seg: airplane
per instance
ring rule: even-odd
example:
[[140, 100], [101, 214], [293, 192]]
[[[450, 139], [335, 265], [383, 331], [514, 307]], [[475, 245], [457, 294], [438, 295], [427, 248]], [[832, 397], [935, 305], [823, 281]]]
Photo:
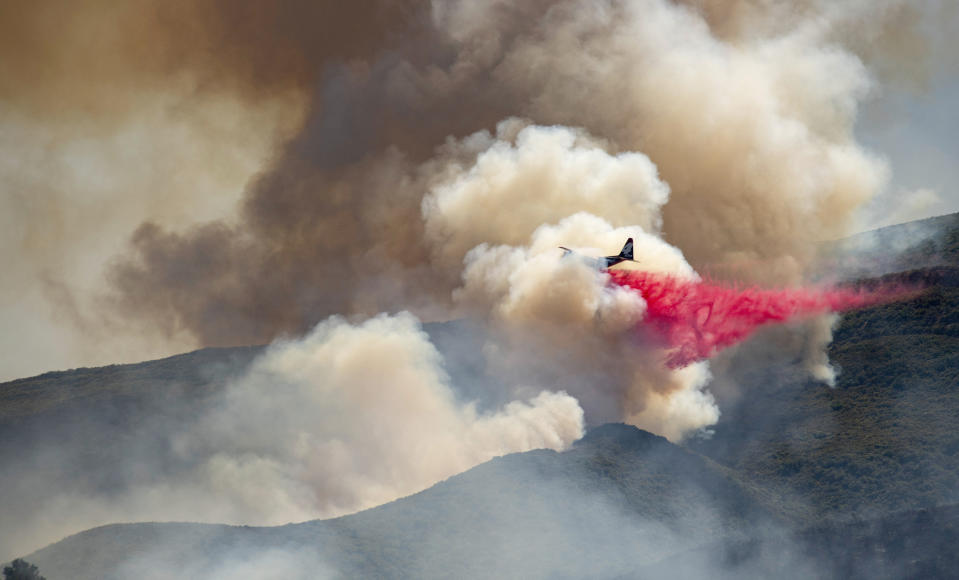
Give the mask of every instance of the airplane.
[[576, 256], [583, 260], [593, 267], [601, 271], [604, 271], [611, 267], [626, 261], [631, 262], [637, 262], [633, 258], [633, 237], [627, 238], [627, 240], [620, 253], [614, 256], [597, 257], [590, 257], [584, 256], [568, 248], [560, 246], [560, 249], [564, 250], [563, 258], [569, 255]]

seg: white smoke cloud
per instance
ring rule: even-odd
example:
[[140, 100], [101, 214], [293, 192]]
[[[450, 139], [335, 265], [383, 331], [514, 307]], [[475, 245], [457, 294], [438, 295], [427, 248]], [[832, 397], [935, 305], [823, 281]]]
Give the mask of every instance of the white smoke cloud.
[[583, 416], [577, 401], [566, 394], [542, 391], [527, 402], [514, 401], [495, 414], [479, 414], [471, 403], [456, 400], [440, 356], [411, 314], [379, 316], [356, 326], [336, 317], [321, 324], [304, 339], [275, 343], [240, 381], [228, 388], [223, 403], [190, 430], [177, 436], [175, 443], [179, 455], [198, 466], [185, 482], [186, 496], [202, 495], [204, 502], [171, 501], [164, 518], [176, 518], [176, 505], [189, 508], [178, 517], [272, 524], [350, 513], [407, 495], [498, 455], [538, 448], [563, 449], [583, 434]]
[[[696, 266], [717, 263], [737, 254], [781, 262], [781, 268], [749, 273], [765, 281], [797, 281], [808, 263], [813, 241], [846, 233], [856, 209], [878, 192], [887, 180], [887, 167], [856, 143], [852, 130], [859, 103], [873, 87], [873, 79], [861, 60], [829, 34], [863, 12], [860, 3], [842, 3], [792, 13], [793, 25], [775, 33], [756, 34], [757, 28], [744, 29], [742, 38], [719, 39], [701, 14], [673, 2], [645, 0], [636, 2], [556, 3], [505, 42], [496, 43], [494, 59], [472, 49], [495, 31], [508, 35], [512, 29], [503, 14], [522, 9], [489, 2], [479, 8], [461, 1], [433, 2], [436, 15], [463, 45], [461, 69], [485, 70], [483, 62], [492, 61], [490, 74], [519, 102], [518, 112], [541, 122], [581, 126], [621, 150], [641, 152], [650, 158], [673, 194], [664, 209], [664, 232]], [[758, 16], [775, 13], [776, 4], [768, 9], [739, 7]], [[623, 208], [607, 205], [599, 215], [607, 218]], [[862, 28], [880, 24], [864, 18]]]
[[479, 412], [474, 403], [457, 398], [440, 355], [414, 316], [403, 312], [394, 316], [381, 315], [355, 325], [337, 316], [322, 323], [305, 337], [277, 342], [253, 363], [248, 373], [227, 387], [212, 407], [180, 432], [169, 434], [178, 462], [174, 469], [149, 457], [129, 458], [140, 467], [120, 489], [92, 490], [79, 485], [55, 488], [12, 543], [24, 550], [89, 527], [120, 521], [198, 521], [240, 524], [271, 525], [344, 515], [409, 495], [499, 455], [542, 448], [563, 450], [584, 434], [584, 414], [576, 399], [564, 393], [541, 388], [526, 399], [514, 399], [495, 411]]
[[[562, 393], [541, 392], [528, 402], [514, 401], [494, 415], [479, 415], [471, 403], [457, 401], [436, 349], [411, 314], [379, 316], [355, 326], [337, 318], [326, 321], [301, 340], [277, 343], [254, 366], [247, 377], [229, 390], [225, 404], [183, 441], [184, 453], [212, 454], [205, 468], [210, 480], [219, 483], [221, 493], [244, 505], [248, 486], [255, 481], [255, 502], [272, 522], [338, 515], [379, 504], [419, 490], [498, 455], [537, 448], [562, 449], [583, 434], [582, 410], [574, 399]], [[264, 494], [274, 500], [262, 505]]]
[[[719, 414], [711, 397], [701, 391], [708, 381], [708, 371], [668, 371], [662, 363], [663, 353], [653, 346], [636, 344], [633, 331], [645, 314], [645, 302], [637, 293], [609, 284], [607, 276], [574, 259], [561, 260], [558, 245], [568, 245], [601, 254], [614, 253], [628, 237], [634, 238], [634, 251], [643, 269], [695, 279], [696, 275], [679, 250], [665, 242], [659, 234], [662, 207], [668, 202], [669, 190], [648, 158], [640, 153], [609, 153], [609, 145], [576, 128], [534, 126], [513, 119], [500, 124], [495, 137], [482, 132], [446, 146], [457, 161], [446, 166], [423, 203], [426, 232], [440, 264], [462, 265], [462, 285], [453, 292], [456, 307], [490, 325], [491, 337], [486, 362], [508, 383], [554, 384], [573, 394], [584, 406], [589, 421], [626, 420], [676, 440], [715, 421]], [[463, 149], [474, 151], [473, 163], [464, 163]], [[476, 219], [487, 214], [494, 219]]]
[[578, 213], [606, 216], [617, 226], [632, 226], [638, 231], [657, 233], [661, 224], [660, 209], [668, 198], [669, 187], [658, 179], [655, 167], [646, 156], [638, 153], [609, 154], [607, 145], [581, 130], [567, 127], [524, 126], [520, 120], [512, 119], [499, 123], [495, 137], [482, 131], [446, 148], [451, 153], [483, 146], [471, 164], [450, 175], [451, 167], [445, 167], [446, 181], [434, 186], [423, 202], [427, 238], [439, 255], [437, 262], [461, 264], [466, 252], [481, 243], [517, 245], [525, 243], [536, 228]]

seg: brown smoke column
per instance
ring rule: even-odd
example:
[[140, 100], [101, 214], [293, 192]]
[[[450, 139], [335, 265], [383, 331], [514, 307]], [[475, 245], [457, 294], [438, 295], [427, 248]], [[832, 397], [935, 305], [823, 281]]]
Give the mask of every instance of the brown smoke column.
[[[602, 2], [590, 11], [578, 3], [495, 3], [470, 13], [465, 3], [434, 3], [431, 15], [422, 4], [399, 11], [408, 19], [394, 22], [389, 14], [356, 27], [357, 39], [309, 43], [292, 22], [309, 22], [311, 14], [295, 12], [302, 7], [284, 3], [244, 21], [266, 22], [274, 27], [213, 28], [217, 45], [247, 47], [217, 63], [253, 88], [318, 85], [305, 128], [246, 193], [240, 225], [210, 224], [192, 232], [174, 233], [144, 225], [133, 238], [133, 254], [111, 274], [121, 308], [190, 331], [203, 344], [241, 344], [266, 341], [280, 332], [302, 332], [331, 313], [411, 307], [421, 311], [442, 300], [457, 283], [457, 273], [434, 272], [422, 241], [420, 200], [429, 183], [418, 164], [449, 135], [462, 136], [515, 113], [543, 122], [585, 126], [591, 133], [610, 138], [613, 148], [639, 149], [650, 156], [674, 191], [664, 214], [664, 236], [684, 251], [694, 266], [750, 257], [768, 262], [766, 281], [797, 281], [817, 239], [843, 234], [854, 210], [882, 184], [885, 175], [848, 140], [855, 111], [815, 99], [834, 99], [830, 90], [809, 92], [810, 102], [796, 102], [796, 122], [810, 124], [810, 155], [821, 156], [795, 165], [797, 151], [768, 149], [751, 169], [740, 161], [769, 145], [761, 114], [715, 109], [722, 124], [710, 130], [697, 102], [679, 111], [684, 93], [704, 89], [741, 92], [749, 75], [692, 88], [670, 63], [674, 51], [631, 39], [632, 28], [618, 23], [660, 19], [665, 32], [703, 24], [696, 14], [649, 2]], [[708, 3], [699, 7], [720, 36], [698, 51], [714, 61], [700, 75], [738, 71], [736, 44], [785, 33], [769, 24], [786, 4]], [[840, 164], [818, 184], [820, 201], [784, 202], [783, 197], [808, 195], [792, 186], [808, 177], [796, 172], [808, 164]], [[792, 49], [784, 39], [763, 73], [790, 74], [781, 68], [801, 63], [806, 45]], [[266, 39], [282, 31], [282, 44], [254, 57], [244, 41]], [[879, 11], [858, 29], [872, 31], [900, 13]], [[822, 63], [841, 75], [855, 61], [836, 59], [824, 49]], [[804, 13], [816, 16], [825, 8], [814, 4], [790, 14], [797, 28], [807, 23]], [[359, 18], [351, 12], [337, 19], [338, 30]], [[708, 104], [727, 100], [726, 94], [696, 96]], [[291, 63], [285, 75], [270, 69], [272, 62]], [[838, 86], [856, 98], [863, 88]], [[783, 87], [816, 80], [800, 76]], [[646, 62], [636, 61], [630, 53], [650, 55]], [[676, 66], [689, 66], [680, 50]], [[329, 66], [338, 55], [348, 64]], [[819, 107], [813, 118], [802, 107]], [[823, 34], [824, 48], [836, 40]], [[653, 35], [652, 24], [639, 30]]]

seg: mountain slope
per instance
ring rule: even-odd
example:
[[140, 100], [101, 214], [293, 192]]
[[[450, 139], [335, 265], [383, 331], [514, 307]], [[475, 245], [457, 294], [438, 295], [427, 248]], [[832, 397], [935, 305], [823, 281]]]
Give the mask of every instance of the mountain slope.
[[734, 470], [742, 472], [804, 510], [808, 519], [885, 513], [959, 502], [959, 353], [959, 213], [862, 234], [842, 243], [859, 249], [855, 256], [865, 271], [881, 259], [894, 260], [898, 266], [930, 265], [883, 276], [881, 281], [923, 286], [923, 290], [912, 298], [844, 314], [835, 330], [828, 357], [841, 373], [833, 390], [811, 381], [797, 364], [785, 364], [780, 360], [762, 360], [745, 353], [734, 353], [726, 363], [736, 396], [723, 402], [723, 412], [712, 439], [690, 441], [693, 448]]
[[808, 578], [854, 580], [869, 580], [911, 578], [954, 578], [959, 565], [959, 553], [954, 549], [959, 537], [959, 506], [953, 505], [895, 513], [875, 518], [818, 524], [794, 533], [759, 536], [746, 541], [721, 542], [666, 558], [652, 565], [640, 568], [628, 577], [694, 580], [705, 578], [720, 580], [736, 580], [744, 578]]
[[537, 451], [500, 457], [417, 494], [364, 512], [340, 518], [272, 528], [247, 528], [178, 524], [133, 524], [99, 528], [74, 536], [27, 557], [49, 578], [163, 577], [175, 571], [215, 578], [239, 563], [273, 559], [282, 564], [307, 562], [346, 577], [560, 577], [615, 576], [676, 553], [725, 538], [748, 538], [755, 526], [782, 526], [782, 519], [765, 508], [760, 494], [741, 483], [733, 473], [662, 438], [625, 425], [607, 425], [596, 429], [567, 452]]
[[949, 506], [861, 519], [801, 526], [768, 508], [764, 498], [730, 471], [654, 435], [623, 425], [606, 425], [594, 430], [568, 452], [534, 451], [495, 459], [410, 497], [347, 517], [269, 528], [173, 523], [114, 524], [80, 533], [28, 556], [50, 580], [108, 578], [156, 579], [177, 576], [210, 578], [265, 577], [304, 578], [345, 577], [410, 578], [669, 578], [846, 578], [949, 577], [959, 562], [952, 547], [959, 537], [959, 506]]

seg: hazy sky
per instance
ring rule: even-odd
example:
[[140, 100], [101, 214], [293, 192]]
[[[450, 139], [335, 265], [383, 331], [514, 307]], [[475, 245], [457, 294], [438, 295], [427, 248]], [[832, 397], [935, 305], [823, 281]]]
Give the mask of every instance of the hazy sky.
[[[959, 211], [959, 124], [959, 67], [955, 64], [954, 38], [959, 12], [948, 0], [928, 0], [915, 4], [924, 8], [922, 26], [925, 56], [914, 63], [905, 62], [902, 73], [877, 85], [873, 98], [866, 101], [857, 124], [857, 134], [864, 143], [888, 159], [892, 170], [890, 185], [867, 219], [875, 223], [886, 224], [950, 213]], [[903, 200], [908, 192], [920, 192], [897, 211], [888, 211], [890, 200]]]
[[899, 213], [878, 212], [875, 218], [879, 223], [897, 222], [959, 211], [959, 107], [959, 78], [940, 69], [930, 84], [928, 93], [886, 87], [878, 98], [865, 106], [857, 131], [864, 143], [888, 158], [892, 168], [892, 179], [886, 199], [893, 199], [918, 190], [929, 190], [930, 195], [920, 195], [915, 204]]

